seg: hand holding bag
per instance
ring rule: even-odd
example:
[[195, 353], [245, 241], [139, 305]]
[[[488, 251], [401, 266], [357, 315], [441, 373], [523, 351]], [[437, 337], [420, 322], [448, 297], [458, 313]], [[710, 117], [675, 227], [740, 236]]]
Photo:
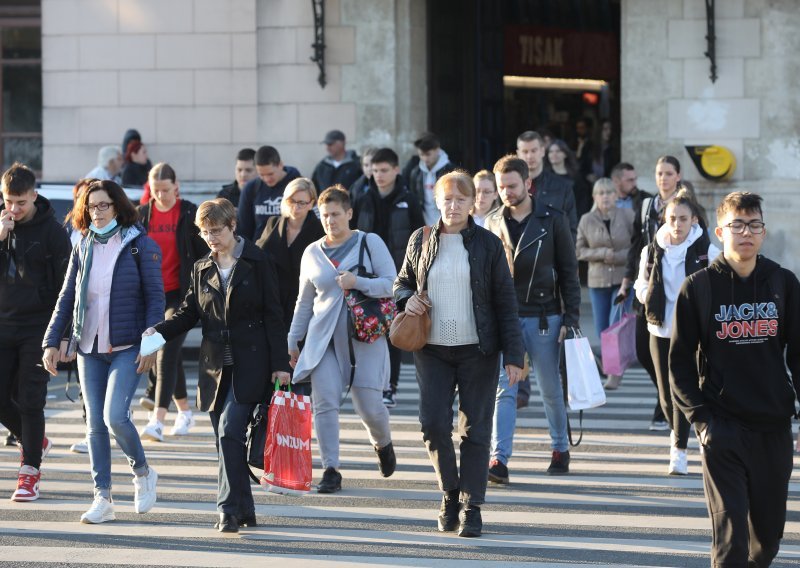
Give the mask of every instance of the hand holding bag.
[[267, 492], [292, 495], [304, 495], [310, 491], [312, 479], [311, 438], [312, 414], [311, 397], [280, 390], [277, 380], [270, 407], [266, 446], [264, 450], [264, 473], [259, 483]]
[[622, 305], [618, 304], [621, 318], [601, 333], [601, 353], [604, 374], [621, 376], [636, 360], [635, 336], [636, 320], [635, 315], [622, 313]]
[[565, 339], [564, 344], [567, 373], [567, 402], [571, 410], [580, 410], [597, 407], [605, 404], [606, 398], [595, 359], [588, 339], [582, 335], [580, 331], [576, 331], [574, 339]]
[[[425, 288], [426, 273], [418, 276], [417, 281], [418, 285], [416, 295], [428, 309], [421, 316], [413, 316], [403, 311], [397, 315], [392, 323], [389, 335], [390, 342], [396, 347], [405, 351], [413, 352], [421, 350], [427, 343], [429, 337], [431, 325], [430, 312], [431, 304]], [[420, 267], [424, 266], [428, 249], [428, 242], [431, 231], [431, 226], [424, 226], [423, 231], [423, 242], [419, 265]]]

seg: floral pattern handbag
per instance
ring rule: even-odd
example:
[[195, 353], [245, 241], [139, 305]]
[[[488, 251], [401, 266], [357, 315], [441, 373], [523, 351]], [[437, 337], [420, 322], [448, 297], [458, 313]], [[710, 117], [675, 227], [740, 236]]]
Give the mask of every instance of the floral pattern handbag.
[[[345, 302], [348, 308], [349, 319], [351, 323], [350, 330], [352, 338], [358, 341], [366, 343], [373, 343], [380, 337], [388, 334], [397, 312], [395, 303], [392, 297], [380, 298], [374, 298], [367, 296], [359, 290], [348, 290], [345, 294]], [[364, 266], [364, 252], [372, 261], [365, 234], [361, 240], [359, 254], [358, 265], [351, 270], [357, 276], [365, 278], [377, 278], [374, 274], [367, 271]]]

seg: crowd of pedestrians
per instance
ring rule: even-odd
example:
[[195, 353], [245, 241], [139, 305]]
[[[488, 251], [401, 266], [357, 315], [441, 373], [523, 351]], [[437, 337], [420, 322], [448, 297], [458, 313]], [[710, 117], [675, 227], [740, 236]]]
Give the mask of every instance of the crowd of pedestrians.
[[[369, 298], [390, 298], [411, 318], [430, 313], [431, 326], [427, 344], [413, 355], [420, 395], [419, 422], [442, 495], [437, 528], [467, 537], [480, 536], [487, 483], [508, 484], [518, 408], [529, 405], [531, 377], [537, 382], [552, 446], [548, 475], [568, 475], [571, 461], [564, 388], [562, 343], [579, 332], [582, 262], [598, 336], [626, 312], [636, 315], [636, 353], [658, 391], [650, 430], [670, 430], [668, 475], [688, 474], [687, 448], [692, 423], [700, 443], [708, 504], [715, 528], [711, 554], [720, 565], [750, 556], [766, 566], [777, 553], [785, 515], [792, 451], [790, 420], [800, 388], [800, 285], [793, 274], [758, 254], [766, 232], [759, 195], [736, 192], [721, 201], [713, 228], [673, 156], [661, 156], [654, 165], [656, 194], [640, 191], [632, 164], [592, 160], [591, 141], [577, 132], [577, 148], [528, 130], [517, 137], [516, 151], [473, 175], [457, 169], [435, 134], [425, 132], [414, 144], [417, 155], [404, 166], [392, 148], [347, 149], [345, 133], [334, 129], [323, 138], [326, 154], [308, 179], [285, 163], [276, 147], [244, 148], [235, 156], [234, 181], [221, 189], [217, 198], [195, 205], [181, 196], [177, 173], [168, 163], [151, 164], [139, 132], [128, 130], [122, 147], [101, 147], [96, 167], [75, 186], [75, 205], [63, 227], [37, 188], [32, 170], [17, 163], [3, 174], [0, 218], [0, 349], [7, 364], [0, 372], [0, 421], [20, 443], [21, 461], [14, 501], [38, 499], [42, 460], [52, 445], [45, 433], [44, 412], [48, 375], [76, 359], [86, 417], [86, 438], [95, 495], [81, 522], [100, 523], [115, 519], [111, 479], [111, 436], [126, 456], [133, 476], [135, 511], [145, 513], [156, 504], [158, 474], [148, 463], [141, 440], [163, 441], [166, 417], [173, 401], [178, 411], [169, 435], [187, 435], [195, 425], [182, 364], [182, 347], [188, 330], [201, 323], [197, 409], [210, 414], [219, 458], [216, 529], [228, 533], [257, 523], [244, 454], [250, 414], [278, 382], [310, 395], [323, 472], [318, 493], [340, 492], [339, 413], [342, 397], [350, 396], [376, 454], [380, 475], [390, 477], [397, 465], [388, 416], [397, 401], [402, 351], [382, 335], [372, 342], [354, 341], [347, 295], [355, 291]], [[140, 404], [151, 412], [140, 432], [131, 421], [131, 405], [142, 374], [150, 377]], [[121, 186], [143, 186], [142, 204], [136, 209]], [[459, 460], [452, 439], [455, 395], [458, 399]], [[608, 375], [605, 389], [624, 389], [622, 375]]]

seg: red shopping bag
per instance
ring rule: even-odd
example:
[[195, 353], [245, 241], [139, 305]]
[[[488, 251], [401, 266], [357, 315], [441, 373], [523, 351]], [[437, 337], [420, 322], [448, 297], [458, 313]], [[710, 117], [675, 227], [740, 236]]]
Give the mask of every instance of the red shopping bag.
[[312, 413], [310, 397], [280, 390], [276, 390], [273, 395], [270, 407], [267, 435], [264, 454], [264, 472], [259, 482], [267, 492], [283, 494], [300, 495], [310, 492], [312, 480], [311, 437]]
[[601, 332], [601, 353], [604, 373], [608, 375], [616, 375], [621, 376], [636, 360], [635, 336], [636, 316], [632, 314], [624, 314], [620, 320]]

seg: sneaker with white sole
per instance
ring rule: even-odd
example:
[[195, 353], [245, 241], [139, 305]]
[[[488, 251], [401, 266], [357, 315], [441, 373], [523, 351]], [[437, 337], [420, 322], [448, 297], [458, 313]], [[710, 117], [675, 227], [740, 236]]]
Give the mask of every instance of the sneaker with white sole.
[[143, 440], [148, 440], [162, 442], [163, 440], [163, 425], [156, 417], [152, 417], [148, 423], [140, 432], [140, 438]]
[[179, 411], [178, 415], [176, 416], [174, 424], [169, 433], [173, 436], [180, 436], [189, 434], [190, 429], [194, 427], [196, 422], [191, 411]]
[[28, 465], [22, 465], [19, 470], [17, 487], [11, 498], [12, 501], [23, 502], [34, 501], [39, 498], [39, 486], [41, 474], [39, 469], [33, 467]]
[[134, 507], [136, 512], [140, 514], [148, 512], [154, 505], [157, 499], [157, 494], [156, 490], [158, 475], [156, 471], [151, 467], [146, 476], [135, 476], [133, 482], [135, 491], [134, 500]]
[[87, 437], [75, 443], [70, 446], [70, 451], [74, 453], [80, 453], [84, 454], [89, 452], [89, 444], [88, 437]]
[[97, 524], [115, 520], [115, 516], [113, 503], [104, 497], [96, 495], [91, 506], [80, 518], [81, 522], [85, 524]]
[[670, 453], [670, 462], [668, 470], [668, 475], [688, 475], [688, 461], [687, 450], [682, 450], [672, 446]]

